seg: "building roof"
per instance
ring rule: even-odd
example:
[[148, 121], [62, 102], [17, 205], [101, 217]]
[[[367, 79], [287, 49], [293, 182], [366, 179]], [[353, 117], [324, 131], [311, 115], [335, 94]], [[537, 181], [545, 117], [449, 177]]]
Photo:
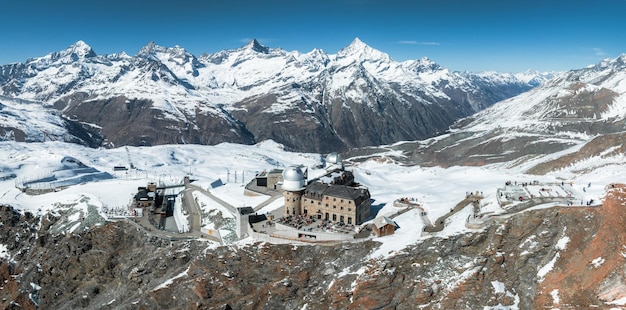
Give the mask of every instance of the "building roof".
[[282, 174], [283, 170], [281, 169], [273, 169], [269, 171], [268, 174], [268, 175], [277, 174]]
[[358, 187], [354, 187], [343, 185], [331, 185], [320, 182], [314, 182], [307, 185], [305, 192], [305, 197], [311, 198], [315, 198], [319, 195], [320, 199], [323, 196], [329, 196], [339, 198], [350, 199], [356, 201], [357, 206], [362, 200], [369, 199], [369, 193], [366, 188]]
[[374, 225], [379, 229], [387, 225], [391, 225], [395, 227], [396, 225], [396, 223], [392, 220], [389, 218], [385, 216], [379, 216], [374, 219]]
[[242, 215], [243, 215], [255, 213], [253, 208], [251, 207], [239, 207], [237, 209], [241, 216]]

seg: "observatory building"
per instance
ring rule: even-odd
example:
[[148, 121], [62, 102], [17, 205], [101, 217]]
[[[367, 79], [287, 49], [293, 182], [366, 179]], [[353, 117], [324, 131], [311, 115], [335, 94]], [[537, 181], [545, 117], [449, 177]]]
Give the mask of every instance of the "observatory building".
[[282, 188], [285, 200], [284, 216], [308, 216], [316, 219], [342, 223], [359, 225], [368, 219], [370, 215], [370, 194], [368, 189], [355, 183], [352, 172], [344, 170], [341, 156], [336, 153], [330, 153], [326, 159], [326, 167], [329, 172], [325, 175], [307, 184], [306, 174], [299, 166], [291, 166], [283, 171], [283, 181]]
[[325, 167], [328, 170], [333, 170], [337, 169], [339, 170], [343, 170], [344, 168], [342, 160], [342, 156], [338, 153], [335, 152], [328, 154], [325, 159], [326, 164]]

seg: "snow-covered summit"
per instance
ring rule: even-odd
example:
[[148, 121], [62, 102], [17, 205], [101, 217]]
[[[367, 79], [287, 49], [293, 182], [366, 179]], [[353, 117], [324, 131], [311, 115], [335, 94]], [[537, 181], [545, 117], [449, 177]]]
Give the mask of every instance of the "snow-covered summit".
[[357, 37], [350, 44], [339, 51], [336, 55], [337, 59], [348, 58], [352, 60], [358, 60], [363, 61], [367, 60], [371, 61], [373, 60], [386, 62], [393, 61], [389, 55], [371, 47], [363, 42]]
[[269, 53], [269, 48], [260, 44], [257, 40], [258, 39], [253, 39], [247, 44], [242, 48], [247, 49], [260, 53], [267, 54]]
[[97, 55], [96, 54], [93, 50], [88, 44], [81, 40], [79, 40], [70, 46], [66, 49], [60, 52], [61, 57], [68, 55], [75, 55], [80, 58], [94, 57]]

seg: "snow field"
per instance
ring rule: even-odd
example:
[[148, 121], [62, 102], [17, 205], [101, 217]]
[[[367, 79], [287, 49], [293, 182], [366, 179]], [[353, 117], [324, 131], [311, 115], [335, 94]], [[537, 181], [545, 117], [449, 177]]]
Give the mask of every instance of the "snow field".
[[[302, 164], [309, 168], [309, 178], [321, 175], [325, 171], [313, 168], [320, 164], [321, 155], [285, 152], [281, 145], [268, 141], [251, 146], [224, 143], [213, 146], [185, 145], [168, 145], [152, 147], [128, 147], [132, 163], [139, 169], [113, 173], [113, 167], [119, 165], [129, 165], [126, 148], [110, 149], [90, 149], [76, 145], [57, 142], [33, 143], [0, 142], [0, 161], [2, 165], [2, 175], [15, 175], [15, 177], [0, 178], [0, 203], [14, 206], [20, 210], [37, 213], [58, 211], [59, 205], [69, 205], [87, 215], [89, 204], [99, 209], [105, 208], [127, 207], [139, 186], [144, 186], [149, 182], [179, 183], [185, 175], [191, 174], [194, 184], [206, 189], [214, 180], [221, 179], [225, 185], [209, 190], [212, 194], [235, 207], [244, 206], [255, 207], [267, 200], [268, 196], [246, 196], [243, 192], [243, 185], [254, 177], [256, 172], [285, 167], [294, 164]], [[445, 215], [471, 192], [482, 192], [481, 212], [503, 213], [497, 202], [496, 189], [503, 187], [507, 180], [533, 181], [557, 183], [563, 178], [573, 183], [574, 195], [582, 194], [597, 201], [603, 196], [606, 184], [625, 179], [626, 171], [608, 165], [581, 175], [574, 175], [567, 171], [541, 176], [528, 176], [498, 165], [482, 167], [460, 167], [440, 168], [410, 167], [372, 161], [365, 162], [346, 168], [353, 171], [356, 181], [369, 188], [373, 201], [372, 205], [379, 215], [392, 216], [400, 210], [392, 205], [397, 198], [414, 198], [426, 212], [428, 219], [432, 222]], [[24, 194], [14, 187], [16, 179], [34, 177], [43, 171], [54, 170], [60, 166], [60, 160], [66, 156], [70, 156], [95, 169], [113, 174], [113, 179], [74, 185], [60, 191], [33, 196]], [[376, 257], [392, 255], [424, 238], [421, 233], [424, 224], [417, 209], [394, 218], [399, 227], [394, 235], [374, 239], [383, 243], [371, 256]], [[437, 234], [444, 236], [468, 231], [464, 223], [473, 211], [469, 204], [459, 212], [447, 219], [445, 230]], [[224, 218], [231, 218], [233, 213], [206, 196], [197, 192], [193, 195], [206, 214], [218, 209]], [[283, 200], [278, 199], [257, 212], [270, 212], [282, 206]], [[563, 239], [558, 244], [564, 250], [568, 242]], [[218, 229], [206, 220], [202, 223], [212, 229]], [[234, 182], [234, 171], [239, 175], [238, 182]], [[537, 276], [550, 270], [547, 265]], [[534, 208], [550, 207], [554, 204], [548, 204]], [[185, 215], [177, 211], [178, 215], [187, 220]], [[68, 230], [75, 229], [72, 225]]]

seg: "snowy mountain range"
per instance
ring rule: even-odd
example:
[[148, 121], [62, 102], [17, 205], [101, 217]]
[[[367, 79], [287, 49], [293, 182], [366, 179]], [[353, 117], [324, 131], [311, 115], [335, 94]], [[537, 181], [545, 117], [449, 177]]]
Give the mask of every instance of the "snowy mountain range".
[[[543, 174], [578, 166], [584, 171], [607, 165], [623, 162], [626, 149], [626, 98], [626, 54], [613, 59], [608, 59], [590, 67], [565, 72], [529, 91], [503, 101], [458, 122], [445, 135], [419, 142], [400, 143], [390, 147], [403, 151], [404, 157], [398, 159], [412, 164], [449, 166], [456, 165], [482, 165], [498, 163], [511, 167], [516, 166], [524, 167], [528, 173]], [[545, 161], [545, 156], [551, 156], [553, 160]], [[380, 152], [387, 152], [389, 147], [384, 147]]]
[[[318, 49], [306, 53], [266, 47], [253, 40], [241, 48], [194, 56], [181, 47], [163, 47], [151, 42], [132, 57], [124, 53], [97, 55], [89, 45], [80, 41], [62, 51], [16, 63], [0, 66], [0, 95], [32, 101], [61, 112], [56, 116], [84, 125], [86, 131], [93, 133], [96, 128], [98, 136], [89, 135], [83, 143], [96, 146], [101, 140], [105, 146], [170, 144], [175, 143], [214, 144], [225, 142], [250, 144], [268, 139], [284, 144], [289, 149], [322, 152], [426, 138], [445, 131], [459, 118], [466, 117], [495, 103], [526, 91], [552, 77], [551, 73], [526, 72], [517, 75], [491, 72], [477, 74], [451, 71], [426, 58], [401, 62], [394, 61], [390, 56], [371, 47], [357, 39], [333, 55]], [[29, 136], [25, 140], [41, 140], [42, 135], [28, 136], [23, 129], [21, 134], [4, 134], [5, 137]], [[18, 132], [18, 128], [11, 127], [4, 130]]]
[[[197, 307], [210, 309], [243, 308], [468, 309], [617, 308], [626, 306], [626, 206], [625, 163], [626, 145], [626, 55], [586, 68], [565, 72], [520, 95], [498, 102], [456, 122], [445, 134], [423, 140], [357, 149], [342, 153], [349, 171], [371, 192], [373, 214], [392, 217], [397, 226], [394, 234], [335, 245], [273, 244], [235, 236], [235, 216], [218, 201], [255, 208], [262, 214], [284, 206], [284, 197], [246, 196], [243, 185], [259, 172], [301, 163], [312, 177], [324, 174], [322, 155], [289, 151], [299, 140], [315, 139], [311, 128], [329, 126], [338, 136], [349, 110], [355, 120], [368, 113], [390, 122], [410, 108], [393, 113], [386, 108], [403, 106], [444, 109], [455, 94], [465, 93], [467, 111], [474, 111], [467, 94], [488, 97], [487, 93], [453, 91], [487, 79], [494, 85], [506, 84], [490, 73], [476, 74], [450, 72], [427, 60], [399, 63], [385, 60], [385, 55], [356, 42], [333, 56], [316, 51], [303, 55], [293, 53], [294, 63], [284, 62], [287, 52], [266, 48], [254, 41], [244, 48], [195, 58], [179, 48], [169, 49], [151, 44], [132, 57], [123, 54], [98, 56], [83, 44], [26, 63], [3, 66], [0, 114], [2, 140], [47, 141], [43, 143], [0, 141], [0, 291], [2, 308], [95, 308], [104, 309]], [[206, 193], [193, 192], [204, 227], [218, 231], [226, 247], [207, 239], [162, 238], [156, 229], [145, 230], [132, 221], [109, 222], [110, 210], [126, 210], [137, 188], [151, 182], [178, 184], [189, 174]], [[203, 132], [205, 138], [248, 137], [254, 142], [259, 134], [250, 128], [293, 125], [289, 145], [266, 141], [250, 145], [223, 143], [214, 146], [173, 144], [147, 147], [92, 148], [53, 140], [96, 142], [126, 130], [127, 140], [139, 136], [145, 144], [168, 141], [169, 130], [189, 139], [215, 121], [226, 129]], [[421, 208], [401, 211], [394, 202], [408, 197]], [[205, 117], [186, 124], [186, 132], [177, 127], [190, 118], [188, 108]], [[426, 233], [427, 224], [440, 222], [443, 231]], [[530, 83], [533, 73], [508, 77]], [[6, 79], [15, 71], [33, 78]], [[308, 128], [317, 116], [331, 117]], [[308, 73], [309, 83], [295, 83]], [[320, 74], [326, 84], [313, 84]], [[185, 215], [179, 201], [176, 214]], [[446, 82], [438, 76], [457, 77]]]

